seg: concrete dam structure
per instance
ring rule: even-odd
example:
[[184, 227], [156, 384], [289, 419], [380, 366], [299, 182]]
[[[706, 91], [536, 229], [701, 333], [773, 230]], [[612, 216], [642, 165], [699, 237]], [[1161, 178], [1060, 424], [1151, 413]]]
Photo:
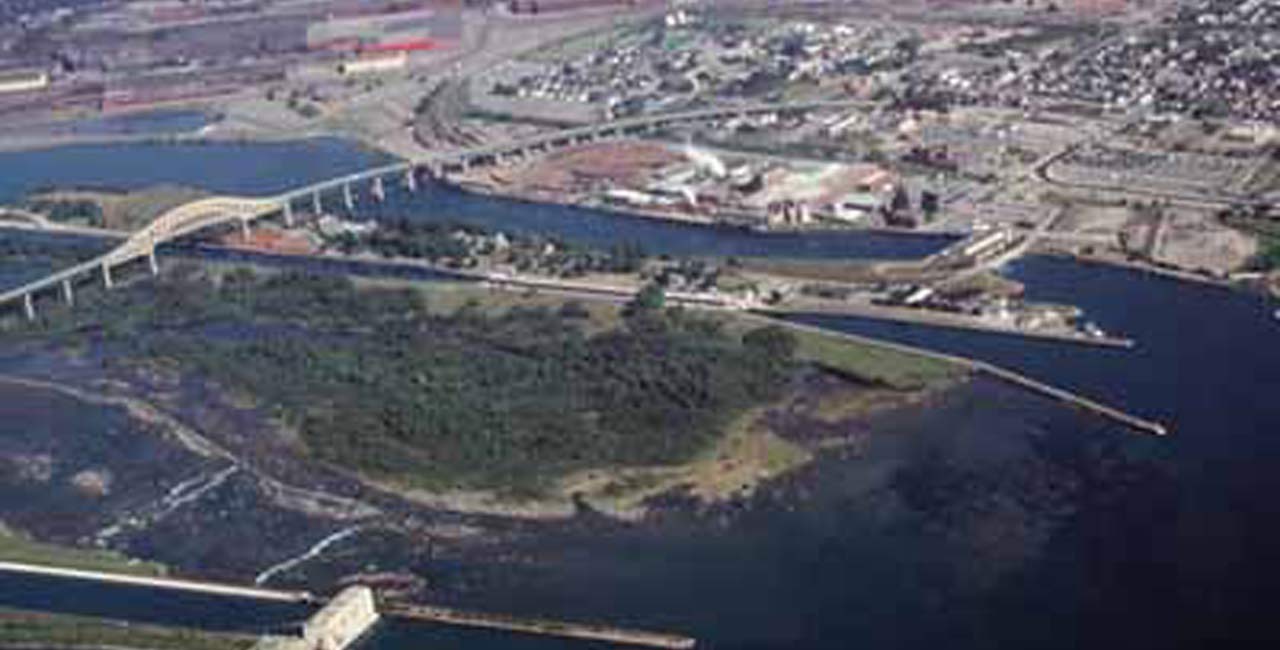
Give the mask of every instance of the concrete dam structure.
[[370, 630], [380, 619], [372, 589], [357, 585], [344, 590], [304, 623], [300, 637], [271, 636], [262, 638], [255, 646], [255, 650], [345, 650]]

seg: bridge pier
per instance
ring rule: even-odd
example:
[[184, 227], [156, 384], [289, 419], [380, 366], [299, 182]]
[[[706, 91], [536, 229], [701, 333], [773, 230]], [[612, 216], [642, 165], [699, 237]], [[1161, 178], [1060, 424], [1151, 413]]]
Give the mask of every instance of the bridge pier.
[[343, 198], [345, 206], [348, 212], [354, 211], [355, 203], [350, 183], [343, 183]]
[[112, 289], [114, 285], [111, 273], [111, 267], [107, 262], [103, 262], [101, 268], [104, 287], [106, 289]]
[[25, 315], [28, 321], [35, 321], [37, 317], [34, 305], [34, 302], [32, 294], [28, 293], [23, 296], [23, 306]]
[[63, 280], [61, 284], [62, 296], [67, 306], [74, 306], [74, 298], [73, 289], [71, 281], [68, 278], [67, 280]]
[[282, 205], [282, 209], [283, 217], [286, 227], [291, 228], [294, 226], [294, 221], [291, 203], [289, 200], [285, 200]]
[[318, 217], [323, 213], [323, 207], [320, 191], [313, 192], [312, 200], [313, 214]]
[[152, 276], [159, 276], [159, 269], [157, 257], [154, 248], [150, 248], [147, 255], [149, 267]]
[[409, 192], [417, 192], [417, 172], [415, 168], [411, 167], [406, 171], [405, 184]]
[[372, 184], [372, 189], [371, 191], [372, 195], [377, 202], [384, 202], [386, 198], [384, 183], [381, 177], [375, 177]]
[[251, 240], [251, 233], [248, 219], [242, 218], [238, 221], [240, 221], [241, 233], [243, 241], [247, 243]]

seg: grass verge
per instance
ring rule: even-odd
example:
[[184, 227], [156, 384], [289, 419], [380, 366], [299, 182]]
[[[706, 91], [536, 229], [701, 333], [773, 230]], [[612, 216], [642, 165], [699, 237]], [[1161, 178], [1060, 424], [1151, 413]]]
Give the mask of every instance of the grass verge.
[[143, 650], [246, 650], [256, 643], [255, 637], [147, 625], [143, 625], [77, 616], [31, 612], [0, 607], [0, 647], [69, 649], [74, 648], [97, 649], [109, 647]]

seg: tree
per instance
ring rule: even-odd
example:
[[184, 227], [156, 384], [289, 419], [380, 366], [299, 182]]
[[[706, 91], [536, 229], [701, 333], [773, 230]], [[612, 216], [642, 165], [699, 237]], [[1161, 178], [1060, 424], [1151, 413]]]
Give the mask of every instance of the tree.
[[655, 282], [650, 282], [641, 289], [626, 306], [625, 311], [626, 315], [649, 314], [662, 310], [665, 306], [665, 291], [661, 285]]
[[926, 190], [921, 192], [921, 209], [927, 219], [931, 220], [939, 208], [939, 196], [934, 192]]
[[585, 320], [591, 318], [591, 313], [580, 300], [568, 300], [560, 308], [559, 313], [562, 318], [569, 319]]
[[780, 326], [770, 325], [751, 330], [744, 335], [742, 339], [743, 345], [752, 351], [759, 352], [774, 363], [789, 362], [793, 359], [798, 346], [798, 341], [794, 333]]

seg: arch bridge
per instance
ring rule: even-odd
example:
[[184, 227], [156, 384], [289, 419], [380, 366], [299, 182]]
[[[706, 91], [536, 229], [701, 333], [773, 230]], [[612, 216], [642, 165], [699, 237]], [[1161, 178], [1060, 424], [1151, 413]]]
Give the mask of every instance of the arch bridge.
[[312, 213], [322, 213], [321, 194], [338, 190], [348, 211], [356, 207], [355, 185], [370, 183], [369, 193], [377, 201], [386, 199], [385, 179], [401, 178], [410, 191], [416, 190], [420, 173], [439, 178], [450, 171], [464, 171], [475, 165], [495, 164], [599, 140], [645, 134], [673, 125], [768, 115], [797, 115], [816, 110], [868, 107], [868, 102], [836, 100], [799, 103], [742, 105], [634, 117], [561, 130], [528, 138], [465, 149], [437, 152], [304, 186], [272, 197], [257, 198], [217, 196], [196, 200], [169, 210], [106, 253], [0, 294], [0, 307], [20, 303], [28, 320], [36, 319], [36, 295], [57, 290], [68, 305], [74, 304], [74, 283], [98, 274], [106, 288], [113, 287], [113, 268], [145, 258], [152, 274], [160, 272], [156, 258], [157, 246], [205, 229], [236, 224], [247, 234], [252, 221], [280, 214], [287, 225], [292, 225], [295, 202], [309, 201]]

